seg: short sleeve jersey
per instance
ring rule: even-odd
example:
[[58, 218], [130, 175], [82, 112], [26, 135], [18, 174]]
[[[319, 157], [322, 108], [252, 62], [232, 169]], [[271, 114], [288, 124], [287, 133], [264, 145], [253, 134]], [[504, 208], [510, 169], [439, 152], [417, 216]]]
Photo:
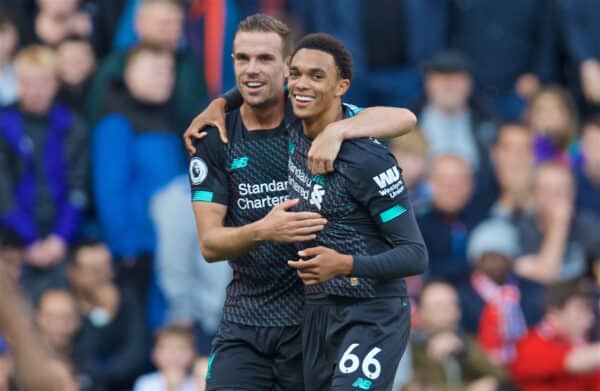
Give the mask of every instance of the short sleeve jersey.
[[[397, 227], [400, 218], [410, 220], [409, 226], [416, 226], [414, 216], [397, 162], [387, 148], [375, 139], [359, 139], [344, 141], [335, 164], [335, 171], [326, 175], [311, 175], [306, 163], [311, 140], [304, 135], [300, 121], [289, 125], [290, 140], [288, 148], [290, 152], [289, 163], [289, 188], [290, 198], [300, 198], [297, 210], [320, 212], [329, 221], [313, 242], [300, 243], [296, 246], [301, 249], [317, 246], [329, 247], [341, 253], [353, 255], [376, 255], [393, 248], [392, 236], [396, 233], [388, 227]], [[316, 296], [330, 295], [361, 298], [393, 296], [403, 296], [407, 293], [403, 278], [384, 280], [367, 278], [339, 277], [324, 283], [306, 287], [306, 294]], [[355, 112], [353, 106], [343, 105], [344, 117], [352, 116]], [[415, 232], [416, 237], [420, 237], [420, 232]]]
[[[224, 145], [220, 140], [216, 129], [209, 129], [207, 137], [196, 144], [197, 151], [190, 161], [189, 174], [192, 187], [192, 202], [213, 202], [228, 206], [225, 225], [237, 227], [252, 223], [264, 217], [272, 208], [287, 199], [287, 166], [288, 154], [287, 133], [285, 123], [294, 117], [288, 105], [283, 123], [275, 129], [255, 131], [248, 131], [242, 121], [239, 109], [228, 113], [226, 119], [229, 143]], [[228, 261], [234, 272], [232, 281], [227, 288], [227, 296], [223, 312], [224, 319], [239, 324], [262, 327], [284, 327], [299, 324], [302, 318], [304, 295], [302, 284], [295, 271], [286, 264], [289, 259], [294, 259], [296, 250], [293, 245], [266, 241], [239, 258]]]

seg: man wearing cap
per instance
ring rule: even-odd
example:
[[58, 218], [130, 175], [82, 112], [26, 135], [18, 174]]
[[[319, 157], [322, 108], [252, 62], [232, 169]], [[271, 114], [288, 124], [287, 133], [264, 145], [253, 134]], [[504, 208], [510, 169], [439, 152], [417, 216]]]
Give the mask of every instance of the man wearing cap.
[[430, 151], [433, 156], [450, 153], [460, 155], [469, 163], [474, 171], [478, 171], [482, 165], [484, 158], [483, 149], [492, 144], [495, 128], [489, 119], [479, 110], [471, 105], [470, 101], [473, 89], [473, 82], [468, 63], [459, 52], [447, 50], [436, 54], [426, 66], [424, 79], [426, 99], [419, 116], [421, 126], [430, 145]]
[[472, 232], [467, 249], [467, 257], [472, 266], [473, 271], [467, 284], [459, 288], [463, 310], [463, 326], [467, 332], [476, 334], [479, 343], [493, 362], [499, 365], [509, 364], [514, 358], [516, 341], [524, 335], [527, 325], [537, 322], [541, 316], [541, 288], [534, 283], [517, 278], [512, 272], [513, 261], [519, 252], [517, 232], [508, 221], [498, 218], [493, 218], [478, 225]]

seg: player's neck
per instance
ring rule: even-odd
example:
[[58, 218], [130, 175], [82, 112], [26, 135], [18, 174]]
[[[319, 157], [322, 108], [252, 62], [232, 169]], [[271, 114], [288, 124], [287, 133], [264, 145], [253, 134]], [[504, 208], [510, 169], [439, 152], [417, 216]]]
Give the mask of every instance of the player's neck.
[[312, 118], [306, 118], [302, 120], [303, 129], [305, 135], [311, 139], [316, 138], [329, 124], [342, 119], [342, 111], [341, 102], [336, 100], [336, 103], [332, 104], [327, 110]]
[[282, 94], [277, 100], [266, 103], [260, 106], [251, 106], [245, 103], [241, 106], [240, 111], [241, 117], [245, 127], [248, 131], [271, 129], [278, 127], [283, 120], [285, 112], [285, 96]]

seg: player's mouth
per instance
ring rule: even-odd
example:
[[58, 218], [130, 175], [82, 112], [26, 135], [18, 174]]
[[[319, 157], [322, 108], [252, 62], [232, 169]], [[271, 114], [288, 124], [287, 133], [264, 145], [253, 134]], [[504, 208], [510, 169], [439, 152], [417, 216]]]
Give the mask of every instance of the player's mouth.
[[258, 81], [245, 81], [244, 84], [250, 93], [251, 92], [258, 92], [266, 83]]
[[297, 94], [293, 94], [292, 96], [294, 101], [294, 104], [299, 107], [303, 108], [308, 106], [309, 105], [313, 102], [314, 102], [315, 98], [314, 96]]

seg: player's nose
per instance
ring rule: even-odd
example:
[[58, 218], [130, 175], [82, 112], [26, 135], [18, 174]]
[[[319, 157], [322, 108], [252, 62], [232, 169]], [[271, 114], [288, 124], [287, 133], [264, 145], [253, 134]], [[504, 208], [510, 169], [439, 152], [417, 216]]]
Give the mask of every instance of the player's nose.
[[250, 74], [254, 74], [258, 72], [259, 68], [258, 67], [258, 63], [257, 59], [251, 58], [248, 63], [246, 70], [246, 72]]

